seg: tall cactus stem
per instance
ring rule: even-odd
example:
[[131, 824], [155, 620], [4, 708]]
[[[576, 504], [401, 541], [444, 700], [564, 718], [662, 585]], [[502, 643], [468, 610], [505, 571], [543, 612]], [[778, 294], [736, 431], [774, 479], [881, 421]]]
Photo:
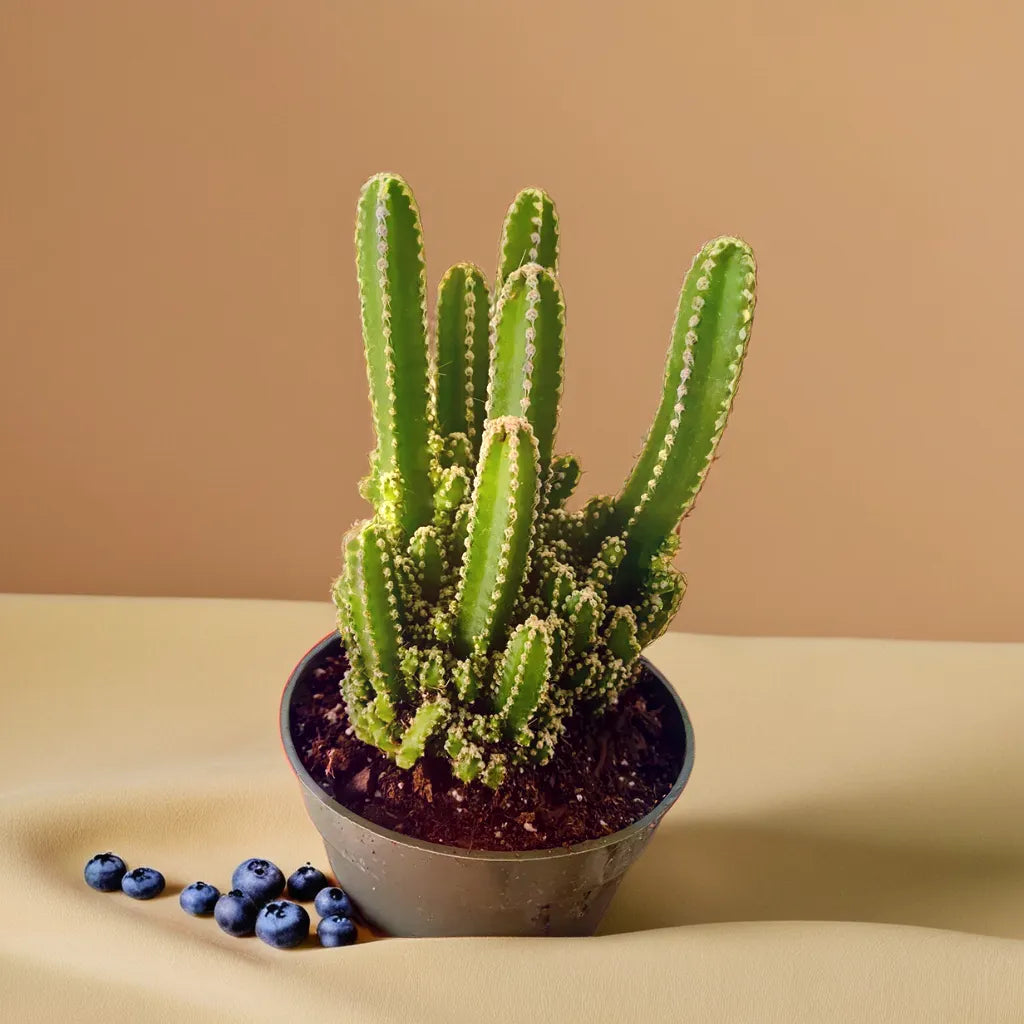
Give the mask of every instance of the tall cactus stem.
[[642, 452], [617, 501], [612, 519], [613, 530], [625, 530], [628, 553], [615, 580], [618, 594], [638, 583], [663, 541], [692, 507], [716, 452], [735, 395], [750, 332], [755, 300], [755, 263], [749, 246], [737, 239], [723, 236], [708, 243], [696, 257], [682, 287], [667, 363], [662, 401]]
[[359, 526], [350, 533], [346, 546], [346, 579], [345, 588], [349, 603], [349, 612], [353, 633], [357, 638], [358, 654], [363, 668], [375, 692], [393, 705], [401, 701], [405, 695], [400, 668], [402, 646], [400, 609], [391, 548], [378, 526], [371, 521]]
[[488, 651], [508, 626], [527, 571], [536, 511], [539, 473], [537, 443], [529, 423], [523, 418], [504, 417], [488, 421], [485, 426], [468, 520], [468, 536], [460, 573], [456, 602], [458, 607], [457, 644], [461, 656]]
[[443, 437], [458, 432], [478, 444], [485, 417], [486, 391], [489, 372], [489, 316], [490, 294], [482, 271], [472, 264], [461, 263], [449, 268], [438, 286], [437, 313], [436, 405], [438, 430]]
[[496, 290], [500, 291], [507, 278], [526, 263], [535, 263], [545, 267], [555, 275], [558, 271], [559, 243], [559, 228], [557, 212], [553, 202], [543, 190], [536, 188], [527, 188], [518, 193], [506, 213], [500, 239]]
[[565, 307], [558, 281], [549, 270], [535, 263], [529, 263], [510, 273], [497, 299], [491, 326], [491, 353], [487, 405], [488, 420], [508, 416], [527, 417], [537, 438], [542, 473], [546, 474], [553, 447], [563, 382]]
[[665, 630], [678, 607], [686, 582], [672, 563], [678, 547], [677, 525], [692, 506], [716, 452], [736, 389], [754, 312], [755, 266], [749, 248], [736, 238], [717, 238], [701, 250], [682, 284], [658, 411], [632, 472], [617, 497], [594, 497], [578, 510], [567, 507], [582, 472], [574, 455], [556, 454], [555, 441], [564, 370], [565, 306], [557, 277], [559, 226], [554, 204], [539, 188], [517, 194], [503, 225], [495, 287], [472, 264], [458, 263], [444, 275], [437, 289], [435, 345], [428, 342], [422, 227], [412, 192], [396, 175], [379, 174], [365, 184], [359, 201], [355, 239], [362, 327], [377, 442], [360, 492], [374, 507], [374, 516], [345, 535], [342, 571], [331, 588], [349, 664], [339, 686], [353, 734], [407, 769], [424, 757], [447, 757], [456, 779], [498, 788], [511, 772], [549, 763], [565, 730], [581, 714], [600, 714], [636, 679], [641, 649]]
[[361, 315], [372, 409], [377, 438], [369, 493], [374, 494], [374, 481], [393, 473], [397, 484], [394, 514], [398, 525], [408, 534], [431, 519], [431, 503], [429, 439], [430, 403], [425, 295], [425, 267], [420, 219], [413, 195], [401, 177], [379, 173], [363, 186], [357, 210], [356, 247]]

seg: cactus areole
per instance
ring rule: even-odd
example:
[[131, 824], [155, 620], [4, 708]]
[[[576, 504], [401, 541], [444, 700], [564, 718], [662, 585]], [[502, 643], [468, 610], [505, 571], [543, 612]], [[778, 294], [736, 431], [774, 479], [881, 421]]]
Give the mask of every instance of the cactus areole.
[[749, 246], [735, 237], [716, 238], [699, 251], [683, 283], [670, 342], [660, 405], [635, 465], [618, 495], [593, 497], [576, 512], [566, 508], [582, 472], [577, 458], [555, 450], [567, 316], [558, 277], [559, 227], [554, 203], [538, 188], [521, 191], [509, 209], [501, 234], [497, 276], [493, 283], [471, 263], [452, 266], [439, 282], [431, 340], [422, 229], [416, 202], [407, 184], [395, 174], [377, 174], [366, 183], [359, 198], [355, 241], [363, 337], [376, 442], [361, 492], [373, 506], [373, 517], [354, 525], [344, 539], [341, 573], [332, 587], [340, 632], [350, 665], [340, 688], [354, 735], [408, 769], [425, 755], [448, 760], [457, 779], [498, 788], [511, 770], [550, 762], [568, 718], [603, 714], [636, 678], [642, 649], [665, 631], [680, 603], [686, 581], [673, 565], [679, 523], [692, 507], [717, 450], [736, 390], [752, 326], [756, 265]]

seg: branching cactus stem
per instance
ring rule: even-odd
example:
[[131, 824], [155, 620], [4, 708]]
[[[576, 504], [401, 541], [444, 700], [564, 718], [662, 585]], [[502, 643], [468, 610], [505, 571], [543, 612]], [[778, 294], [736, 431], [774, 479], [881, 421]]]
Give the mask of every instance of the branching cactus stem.
[[702, 249], [683, 282], [658, 411], [633, 471], [616, 497], [594, 497], [574, 508], [569, 503], [582, 475], [578, 459], [556, 450], [566, 328], [565, 305], [558, 279], [559, 221], [551, 198], [537, 188], [520, 191], [505, 215], [493, 290], [478, 267], [462, 262], [449, 269], [438, 286], [434, 347], [429, 346], [422, 227], [412, 191], [397, 175], [379, 174], [365, 184], [357, 208], [356, 248], [362, 325], [376, 444], [361, 492], [374, 506], [373, 518], [352, 527], [343, 542], [342, 571], [331, 590], [350, 666], [340, 689], [354, 734], [408, 769], [424, 756], [445, 757], [461, 783], [499, 787], [513, 770], [549, 762], [571, 716], [601, 714], [638, 676], [641, 650], [668, 627], [684, 593], [685, 579], [672, 564], [678, 545], [676, 526], [692, 507], [714, 457], [733, 401], [751, 328], [755, 287], [754, 256], [739, 238], [716, 238]]

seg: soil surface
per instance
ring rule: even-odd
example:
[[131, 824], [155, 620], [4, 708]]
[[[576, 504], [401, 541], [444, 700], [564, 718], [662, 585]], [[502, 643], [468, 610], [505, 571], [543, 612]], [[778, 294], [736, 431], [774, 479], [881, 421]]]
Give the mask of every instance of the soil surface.
[[465, 784], [454, 778], [446, 760], [423, 758], [410, 770], [400, 769], [381, 752], [352, 736], [338, 686], [348, 664], [343, 652], [326, 656], [312, 672], [311, 686], [296, 688], [292, 712], [293, 740], [306, 768], [326, 793], [362, 817], [410, 837], [460, 848], [499, 851], [524, 851], [570, 845], [608, 835], [646, 815], [668, 793], [679, 772], [684, 752], [680, 741], [662, 723], [670, 713], [662, 686], [645, 670], [637, 683], [599, 720], [571, 718], [547, 766], [512, 769], [497, 792], [477, 783]]

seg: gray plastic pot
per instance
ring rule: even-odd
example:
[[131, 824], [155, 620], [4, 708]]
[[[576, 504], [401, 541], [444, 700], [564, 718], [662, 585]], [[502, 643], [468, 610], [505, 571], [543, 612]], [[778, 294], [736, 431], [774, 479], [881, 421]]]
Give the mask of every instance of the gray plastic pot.
[[670, 791], [654, 809], [630, 826], [608, 836], [569, 847], [520, 853], [465, 850], [413, 839], [362, 818], [328, 795], [308, 773], [294, 745], [291, 726], [291, 708], [295, 694], [312, 683], [312, 673], [327, 656], [340, 652], [340, 638], [336, 632], [312, 648], [293, 671], [281, 699], [280, 728], [285, 752], [299, 780], [306, 809], [323, 839], [333, 872], [372, 926], [394, 936], [491, 936], [590, 935], [596, 930], [624, 874], [642, 852], [663, 817], [682, 792], [693, 767], [694, 745], [691, 723], [684, 706], [663, 676], [647, 662], [647, 669], [668, 694], [667, 734], [681, 746], [681, 769]]

